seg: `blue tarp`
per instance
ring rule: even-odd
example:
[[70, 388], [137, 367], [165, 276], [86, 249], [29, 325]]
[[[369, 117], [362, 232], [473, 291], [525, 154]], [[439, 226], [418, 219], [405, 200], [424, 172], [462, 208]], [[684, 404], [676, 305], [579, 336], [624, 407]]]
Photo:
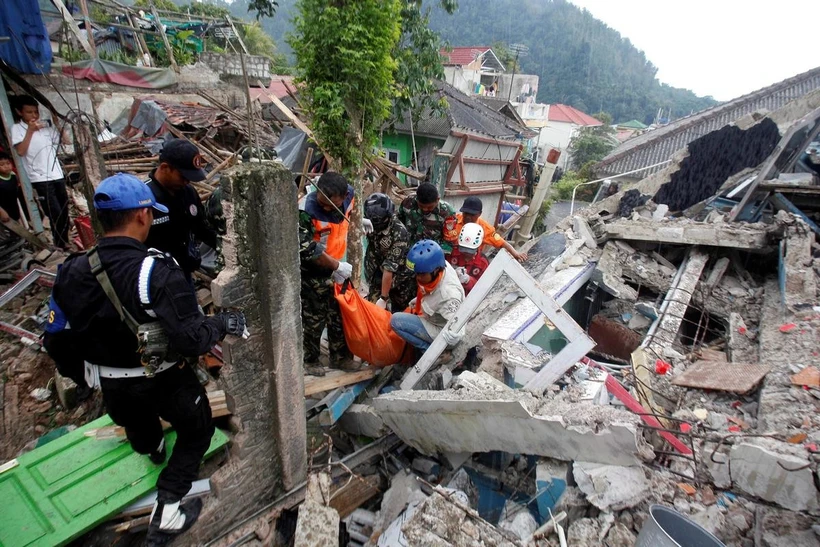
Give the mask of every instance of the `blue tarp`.
[[0, 0], [0, 37], [9, 37], [7, 41], [0, 42], [0, 58], [13, 67], [23, 73], [32, 74], [49, 73], [52, 59], [51, 44], [41, 15], [38, 0]]

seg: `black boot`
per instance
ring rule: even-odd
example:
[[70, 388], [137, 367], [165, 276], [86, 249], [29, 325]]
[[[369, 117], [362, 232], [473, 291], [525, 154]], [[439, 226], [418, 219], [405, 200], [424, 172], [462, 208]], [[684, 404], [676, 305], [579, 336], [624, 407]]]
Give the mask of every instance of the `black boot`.
[[179, 535], [187, 531], [197, 520], [203, 505], [199, 498], [188, 501], [183, 505], [179, 502], [157, 502], [151, 515], [146, 541], [146, 547], [161, 547], [166, 545]]

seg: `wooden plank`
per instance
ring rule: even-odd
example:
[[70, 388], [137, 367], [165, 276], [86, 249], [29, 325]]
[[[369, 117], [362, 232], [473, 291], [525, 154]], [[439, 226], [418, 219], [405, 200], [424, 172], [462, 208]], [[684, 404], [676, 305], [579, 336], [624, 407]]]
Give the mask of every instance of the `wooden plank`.
[[88, 41], [83, 35], [72, 15], [66, 7], [62, 0], [51, 0], [66, 23], [71, 31], [77, 38], [81, 46], [90, 57], [95, 57], [95, 51], [91, 46]]
[[344, 388], [340, 388], [339, 393], [327, 404], [327, 408], [320, 413], [319, 418], [320, 425], [325, 426], [330, 426], [336, 423], [338, 420], [356, 399], [370, 384], [372, 380], [367, 380]]
[[37, 248], [40, 249], [46, 249], [50, 247], [47, 244], [26, 229], [18, 222], [10, 218], [8, 221], [2, 223], [6, 228], [27, 241]]
[[263, 89], [265, 93], [271, 101], [294, 125], [296, 127], [305, 133], [310, 139], [315, 140], [311, 129], [307, 126], [277, 97], [273, 94], [269, 92], [268, 88], [262, 85], [261, 81], [257, 81], [257, 84]]
[[244, 42], [241, 36], [234, 25], [233, 20], [229, 15], [225, 15], [225, 18], [229, 24], [239, 43], [245, 55], [249, 55], [249, 51]]
[[690, 365], [685, 371], [672, 379], [672, 384], [685, 387], [707, 390], [724, 391], [739, 394], [745, 394], [753, 390], [763, 379], [772, 367], [758, 364], [724, 363], [726, 362], [702, 360]]
[[95, 58], [97, 57], [96, 47], [95, 42], [93, 38], [93, 33], [91, 24], [91, 20], [88, 9], [87, 0], [79, 0], [80, 5], [87, 37], [89, 38], [88, 42], [90, 47], [92, 51], [92, 57]]
[[332, 372], [323, 377], [311, 377], [305, 379], [305, 397], [310, 396], [315, 394], [358, 383], [363, 381], [372, 379], [380, 369], [373, 367], [367, 367], [366, 369], [353, 372]]
[[174, 57], [173, 50], [168, 40], [166, 33], [166, 27], [162, 23], [158, 12], [152, 1], [151, 4], [151, 11], [157, 27], [160, 32], [161, 37], [172, 68], [175, 72], [179, 73], [179, 68]]
[[376, 158], [373, 162], [377, 161], [380, 162], [384, 165], [391, 169], [399, 172], [408, 176], [419, 180], [423, 180], [426, 174], [400, 165], [390, 161], [385, 158]]
[[377, 474], [365, 477], [353, 476], [351, 480], [334, 491], [331, 495], [329, 506], [335, 509], [339, 514], [340, 518], [344, 519], [367, 501], [376, 495], [381, 492], [381, 477]]

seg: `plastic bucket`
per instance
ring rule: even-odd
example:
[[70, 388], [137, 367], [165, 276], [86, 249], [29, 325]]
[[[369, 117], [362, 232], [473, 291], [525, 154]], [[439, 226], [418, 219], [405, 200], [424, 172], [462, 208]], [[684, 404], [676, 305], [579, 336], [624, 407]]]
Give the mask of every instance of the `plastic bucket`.
[[703, 528], [672, 509], [661, 505], [651, 505], [650, 510], [650, 517], [645, 521], [634, 547], [726, 547], [723, 543]]

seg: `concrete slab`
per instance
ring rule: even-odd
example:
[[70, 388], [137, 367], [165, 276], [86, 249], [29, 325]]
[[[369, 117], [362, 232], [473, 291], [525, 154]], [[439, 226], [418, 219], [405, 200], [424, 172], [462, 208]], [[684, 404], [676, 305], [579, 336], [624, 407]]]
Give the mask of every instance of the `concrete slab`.
[[576, 461], [573, 466], [573, 476], [581, 491], [586, 495], [589, 502], [602, 511], [616, 511], [633, 507], [639, 504], [649, 495], [651, 484], [642, 468], [607, 465], [601, 465], [594, 463]]
[[496, 450], [514, 453], [544, 456], [566, 461], [582, 458], [593, 462], [620, 465], [635, 465], [643, 458], [652, 457], [652, 452], [638, 429], [639, 418], [634, 414], [612, 407], [541, 399], [524, 392], [488, 384], [478, 389], [462, 383], [458, 388], [445, 391], [403, 391], [382, 395], [373, 401], [373, 405], [391, 429], [408, 444], [425, 454], [434, 455], [440, 452], [486, 452]]
[[352, 404], [342, 416], [339, 420], [339, 425], [343, 431], [356, 435], [362, 435], [373, 438], [378, 438], [385, 434], [387, 430], [383, 420], [374, 409], [370, 405], [362, 404]]
[[608, 238], [685, 245], [697, 245], [727, 247], [741, 249], [762, 249], [770, 246], [769, 235], [772, 229], [761, 224], [715, 224], [675, 219], [660, 221], [623, 219], [605, 224], [605, 232]]
[[795, 450], [784, 443], [762, 438], [754, 443], [741, 443], [732, 447], [730, 454], [730, 473], [734, 485], [749, 494], [795, 511], [814, 511], [820, 508], [818, 501], [818, 491], [815, 485], [813, 473], [808, 460], [786, 452]]

